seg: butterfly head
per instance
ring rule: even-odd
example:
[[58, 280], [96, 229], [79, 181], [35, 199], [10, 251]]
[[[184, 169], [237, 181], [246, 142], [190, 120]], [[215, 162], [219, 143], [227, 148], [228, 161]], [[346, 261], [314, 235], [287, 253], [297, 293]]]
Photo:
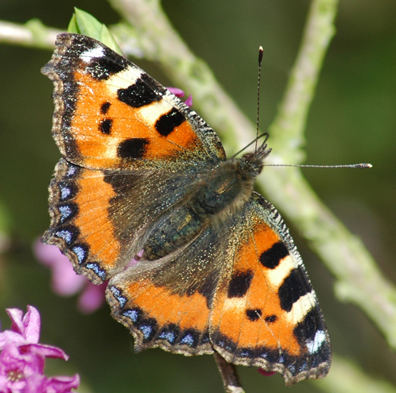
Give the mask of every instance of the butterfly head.
[[244, 175], [249, 178], [254, 178], [260, 174], [262, 170], [263, 166], [263, 162], [265, 158], [269, 155], [272, 149], [268, 147], [267, 142], [267, 136], [263, 142], [254, 152], [250, 152], [243, 155], [240, 159], [240, 167]]

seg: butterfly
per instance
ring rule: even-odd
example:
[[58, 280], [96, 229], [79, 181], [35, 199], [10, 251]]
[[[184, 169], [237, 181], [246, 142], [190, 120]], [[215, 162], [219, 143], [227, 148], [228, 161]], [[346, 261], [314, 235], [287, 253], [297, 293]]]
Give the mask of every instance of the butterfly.
[[239, 158], [227, 158], [219, 137], [198, 114], [140, 68], [94, 39], [82, 35], [65, 33], [57, 36], [56, 48], [50, 61], [41, 71], [53, 81], [55, 107], [52, 132], [62, 157], [57, 164], [50, 185], [49, 207], [51, 223], [43, 238], [46, 243], [57, 245], [73, 264], [75, 270], [97, 284], [108, 281], [106, 295], [113, 317], [128, 328], [133, 335], [135, 350], [158, 347], [171, 352], [185, 355], [218, 354], [231, 364], [257, 367], [281, 373], [288, 384], [308, 378], [324, 377], [329, 370], [331, 354], [328, 334], [317, 299], [299, 254], [283, 220], [273, 205], [253, 190], [255, 179], [260, 173], [269, 150], [265, 141], [253, 152], [244, 154]]

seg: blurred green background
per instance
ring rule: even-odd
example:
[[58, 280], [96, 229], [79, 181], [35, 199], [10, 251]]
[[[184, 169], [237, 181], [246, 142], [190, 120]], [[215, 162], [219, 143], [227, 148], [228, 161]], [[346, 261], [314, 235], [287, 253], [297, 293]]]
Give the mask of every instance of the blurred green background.
[[[76, 298], [61, 298], [50, 291], [50, 271], [36, 262], [31, 251], [32, 242], [48, 227], [47, 186], [59, 154], [50, 134], [53, 106], [51, 98], [52, 85], [38, 70], [50, 58], [50, 51], [11, 46], [0, 43], [0, 229], [12, 242], [0, 255], [0, 318], [3, 328], [9, 327], [4, 307], [15, 306], [25, 309], [27, 303], [37, 306], [42, 314], [42, 341], [62, 347], [70, 356], [69, 362], [49, 361], [49, 372], [63, 374], [80, 373], [83, 385], [81, 392], [222, 392], [221, 382], [211, 356], [186, 358], [155, 349], [135, 355], [132, 351], [132, 341], [126, 329], [111, 319], [107, 306], [92, 315], [82, 315], [75, 309]], [[316, 95], [308, 119], [306, 136], [307, 162], [326, 164], [370, 161], [375, 167], [371, 170], [303, 170], [313, 187], [325, 202], [367, 246], [385, 275], [396, 282], [395, 251], [395, 227], [396, 39], [396, 2], [391, 0], [343, 0], [340, 4], [336, 25], [337, 33], [331, 45], [322, 70]], [[232, 0], [164, 1], [164, 7], [171, 21], [194, 52], [208, 63], [221, 83], [250, 119], [254, 122], [256, 107], [256, 61], [258, 44], [264, 46], [262, 125], [268, 125], [274, 116], [299, 44], [309, 4], [307, 0], [254, 0], [247, 2]], [[353, 360], [371, 377], [396, 382], [396, 358], [376, 329], [360, 310], [349, 304], [339, 303], [334, 297], [332, 277], [291, 228], [321, 302], [331, 336], [334, 351]], [[21, 23], [37, 17], [46, 25], [65, 29], [75, 6], [90, 12], [106, 24], [117, 23], [120, 17], [103, 1], [0, 0], [0, 19]], [[281, 376], [263, 377], [254, 369], [240, 367], [239, 372], [247, 392], [286, 392]], [[292, 388], [294, 392], [319, 392], [315, 383], [303, 382]], [[145, 63], [144, 67], [156, 75], [157, 69]]]

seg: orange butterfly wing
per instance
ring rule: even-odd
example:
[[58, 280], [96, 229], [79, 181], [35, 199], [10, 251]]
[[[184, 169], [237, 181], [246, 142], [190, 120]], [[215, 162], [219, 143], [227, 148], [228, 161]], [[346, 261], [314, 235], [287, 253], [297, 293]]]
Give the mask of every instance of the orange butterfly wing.
[[41, 71], [54, 82], [55, 112], [53, 122], [53, 134], [63, 156], [72, 163], [89, 168], [108, 169], [158, 167], [158, 162], [165, 160], [177, 162], [212, 160], [225, 159], [225, 154], [220, 141], [212, 129], [192, 110], [160, 84], [134, 64], [94, 39], [81, 35], [64, 33], [57, 35], [56, 46], [52, 59]]
[[226, 272], [220, 278], [212, 308], [210, 320], [210, 339], [214, 347], [229, 363], [261, 367], [268, 371], [276, 371], [282, 373], [287, 383], [293, 383], [306, 378], [317, 378], [327, 374], [330, 364], [330, 351], [327, 330], [315, 295], [301, 260], [286, 227], [275, 208], [256, 193], [245, 212], [245, 216], [239, 219], [244, 223], [234, 239], [230, 240], [232, 250], [230, 267], [225, 268]]

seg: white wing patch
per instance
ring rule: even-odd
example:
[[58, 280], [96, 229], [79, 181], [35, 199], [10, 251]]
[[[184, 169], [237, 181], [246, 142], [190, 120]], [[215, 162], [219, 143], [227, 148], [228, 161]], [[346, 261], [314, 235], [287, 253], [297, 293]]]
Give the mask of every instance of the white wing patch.
[[150, 104], [143, 107], [139, 109], [138, 116], [147, 124], [154, 127], [157, 120], [163, 115], [169, 112], [173, 108], [170, 104], [164, 100], [156, 101]]
[[310, 354], [312, 354], [318, 351], [321, 346], [326, 340], [327, 339], [326, 334], [323, 330], [318, 330], [315, 335], [314, 339], [306, 342], [307, 348]]
[[297, 300], [293, 304], [291, 310], [287, 313], [287, 317], [292, 324], [297, 324], [303, 321], [306, 315], [316, 304], [316, 299], [315, 295], [313, 291], [311, 291], [302, 296]]
[[95, 47], [89, 49], [85, 51], [80, 54], [79, 58], [86, 63], [89, 63], [92, 59], [93, 58], [97, 58], [104, 57], [105, 54], [104, 49], [103, 47], [99, 46], [93, 46]]
[[295, 268], [298, 266], [290, 255], [288, 255], [280, 261], [280, 262], [276, 268], [267, 271], [268, 278], [273, 287], [278, 288], [285, 278], [289, 276], [290, 272]]
[[106, 86], [110, 94], [117, 96], [117, 91], [121, 88], [125, 89], [132, 85], [136, 83], [136, 81], [142, 76], [142, 71], [134, 67], [128, 66], [127, 68], [121, 71], [110, 76], [110, 77], [106, 82]]

